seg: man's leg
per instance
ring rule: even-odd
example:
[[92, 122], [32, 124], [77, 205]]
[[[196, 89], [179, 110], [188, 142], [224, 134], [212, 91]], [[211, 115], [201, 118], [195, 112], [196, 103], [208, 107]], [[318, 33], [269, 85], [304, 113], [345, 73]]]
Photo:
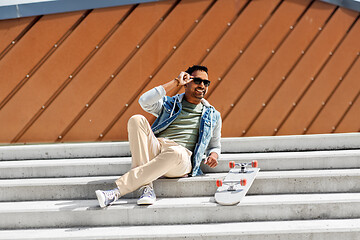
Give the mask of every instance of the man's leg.
[[171, 177], [181, 177], [187, 174], [191, 171], [191, 166], [190, 153], [187, 149], [183, 147], [178, 145], [172, 141], [160, 139], [161, 145], [161, 152], [157, 156], [147, 163], [138, 167], [132, 169], [117, 180], [116, 183], [119, 188], [122, 195], [129, 193], [135, 190], [144, 185], [150, 184], [155, 180], [162, 176]]

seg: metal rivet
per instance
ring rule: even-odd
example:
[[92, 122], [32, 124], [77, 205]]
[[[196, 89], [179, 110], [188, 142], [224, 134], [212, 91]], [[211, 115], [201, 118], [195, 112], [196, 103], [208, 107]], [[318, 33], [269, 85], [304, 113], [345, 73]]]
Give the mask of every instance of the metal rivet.
[[321, 29], [323, 28], [319, 27], [319, 31], [323, 30]]
[[360, 56], [360, 52], [359, 52], [356, 54]]
[[339, 81], [342, 81], [343, 79], [343, 77], [341, 77], [340, 76]]
[[31, 77], [29, 76], [31, 75], [26, 75], [27, 78]]
[[15, 44], [15, 41], [10, 42], [13, 44]]
[[334, 126], [333, 125], [332, 130], [335, 130], [337, 128]]
[[62, 136], [58, 136], [59, 139], [62, 139]]
[[350, 107], [353, 103], [354, 102], [349, 102]]
[[153, 76], [151, 75], [149, 77], [151, 80]]
[[243, 52], [243, 50], [240, 50], [240, 54], [244, 53]]
[[234, 104], [229, 105], [232, 107], [234, 107]]
[[135, 47], [139, 49], [140, 47], [140, 45], [138, 45]]
[[283, 75], [282, 80], [286, 80], [286, 77], [284, 76]]
[[334, 54], [332, 53], [331, 51], [329, 54], [330, 56]]
[[323, 107], [325, 104], [324, 100], [322, 103]]
[[111, 75], [111, 78], [114, 78], [114, 75]]
[[250, 77], [252, 78], [249, 80], [254, 81], [254, 77]]
[[218, 81], [221, 81], [222, 80], [220, 76], [218, 79]]
[[73, 76], [71, 75], [69, 76], [70, 80]]
[[293, 106], [296, 106], [296, 104], [297, 103], [293, 102]]
[[207, 52], [210, 52], [210, 49], [206, 49]]
[[54, 45], [55, 49], [58, 45], [56, 44]]
[[294, 27], [292, 26], [290, 26], [291, 31]]
[[231, 26], [231, 25], [230, 21], [228, 24], [227, 22], [227, 26]]
[[265, 107], [266, 105], [266, 103], [263, 103], [262, 106]]
[[103, 134], [100, 134], [99, 137], [102, 138], [103, 136]]
[[100, 46], [96, 46], [95, 49], [98, 49], [99, 47]]
[[165, 19], [162, 17], [161, 16], [160, 21], [163, 21]]
[[196, 18], [195, 23], [198, 23], [200, 21], [197, 19]]
[[304, 128], [304, 132], [308, 131], [307, 130], [307, 128]]
[[261, 28], [264, 26], [261, 24], [258, 26]]
[[305, 54], [305, 53], [304, 49], [301, 53], [301, 54]]
[[279, 130], [276, 128], [275, 127], [274, 132], [277, 132]]
[[86, 104], [85, 107], [88, 108], [89, 106], [89, 104]]
[[275, 50], [272, 50], [272, 54], [276, 53], [275, 52]]
[[40, 108], [45, 109], [45, 106], [44, 105]]
[[176, 49], [178, 47], [174, 46], [173, 49]]
[[128, 107], [130, 105], [126, 104], [125, 103], [125, 107]]
[[314, 77], [311, 77], [311, 81], [314, 81], [315, 80]]
[[246, 130], [243, 130], [242, 133], [245, 134], [246, 132]]

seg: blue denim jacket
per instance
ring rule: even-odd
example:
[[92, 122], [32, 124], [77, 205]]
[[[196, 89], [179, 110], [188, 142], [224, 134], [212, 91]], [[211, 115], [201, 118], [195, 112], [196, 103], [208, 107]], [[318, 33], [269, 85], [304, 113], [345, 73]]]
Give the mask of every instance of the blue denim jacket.
[[[201, 161], [203, 160], [204, 155], [208, 156], [212, 152], [216, 152], [220, 157], [221, 145], [220, 141], [221, 137], [221, 130], [222, 120], [219, 112], [204, 99], [201, 100], [204, 106], [201, 119], [198, 139], [192, 157], [192, 176], [202, 175], [203, 173], [200, 168]], [[178, 94], [172, 97], [166, 96], [165, 89], [161, 86], [159, 86], [150, 90], [142, 95], [139, 100], [141, 107], [146, 111], [157, 117], [152, 126], [152, 129], [155, 135], [166, 129], [177, 117], [180, 113], [182, 108], [182, 101], [184, 94]]]

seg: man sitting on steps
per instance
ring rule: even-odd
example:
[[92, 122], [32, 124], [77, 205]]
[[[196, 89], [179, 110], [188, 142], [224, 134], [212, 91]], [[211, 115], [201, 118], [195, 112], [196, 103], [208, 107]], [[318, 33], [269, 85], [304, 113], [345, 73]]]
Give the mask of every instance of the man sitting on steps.
[[[221, 148], [220, 141], [222, 120], [219, 112], [204, 99], [210, 83], [208, 79], [208, 70], [205, 66], [194, 65], [169, 82], [154, 88], [145, 93], [140, 97], [139, 102], [143, 109], [157, 117], [151, 128], [145, 116], [135, 115], [128, 120], [128, 135], [132, 159], [132, 169], [115, 181], [117, 188], [105, 191], [97, 190], [96, 194], [101, 208], [111, 205], [121, 197], [141, 187], [142, 195], [136, 204], [153, 204], [156, 200], [152, 182], [163, 176], [172, 178], [185, 176], [190, 173], [194, 176], [203, 175], [200, 165], [204, 155], [206, 155], [204, 163], [213, 168], [217, 166]], [[170, 97], [165, 95], [177, 86], [184, 86], [185, 93]]]

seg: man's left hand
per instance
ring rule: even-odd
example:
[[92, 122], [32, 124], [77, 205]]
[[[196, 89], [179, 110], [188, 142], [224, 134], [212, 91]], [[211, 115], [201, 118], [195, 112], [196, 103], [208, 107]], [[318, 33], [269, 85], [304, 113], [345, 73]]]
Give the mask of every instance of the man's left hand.
[[218, 159], [217, 161], [218, 156], [217, 153], [213, 152], [206, 158], [204, 163], [211, 167], [211, 168], [215, 168], [218, 164]]

